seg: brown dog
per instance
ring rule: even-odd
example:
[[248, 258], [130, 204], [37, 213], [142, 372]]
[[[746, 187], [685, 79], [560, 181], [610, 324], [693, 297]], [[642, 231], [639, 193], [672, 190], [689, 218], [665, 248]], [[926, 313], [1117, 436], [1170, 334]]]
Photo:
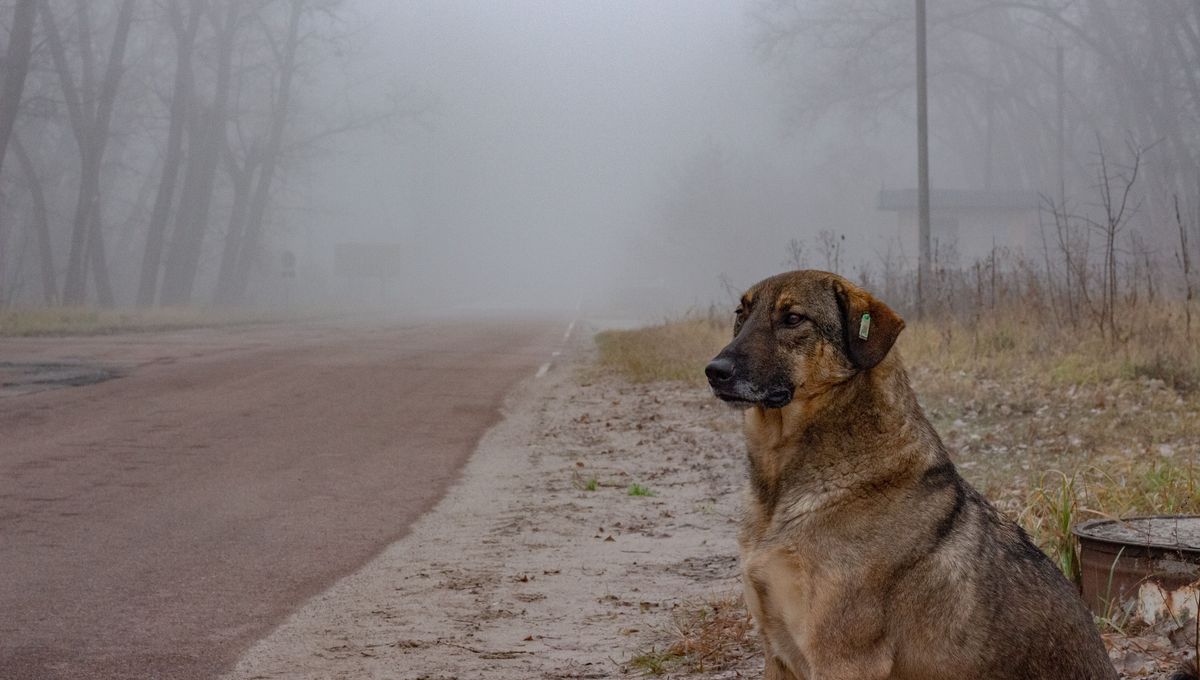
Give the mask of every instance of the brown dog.
[[748, 509], [740, 540], [745, 598], [763, 636], [767, 679], [830, 680], [940, 680], [945, 679], [1092, 680], [1117, 678], [1091, 617], [1074, 588], [1016, 524], [1001, 514], [960, 477], [944, 446], [918, 404], [893, 343], [905, 325], [899, 316], [864, 290], [833, 274], [802, 270], [769, 278], [748, 290], [738, 307], [733, 340], [705, 369], [716, 396], [744, 407], [750, 483]]

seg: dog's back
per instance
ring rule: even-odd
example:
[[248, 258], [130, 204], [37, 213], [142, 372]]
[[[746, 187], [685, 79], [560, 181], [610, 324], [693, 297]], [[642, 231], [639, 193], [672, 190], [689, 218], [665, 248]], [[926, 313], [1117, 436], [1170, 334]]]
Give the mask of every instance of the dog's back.
[[1021, 528], [1001, 514], [955, 473], [947, 485], [964, 498], [954, 525], [942, 527], [948, 536], [927, 555], [925, 567], [914, 567], [907, 595], [896, 610], [903, 639], [913, 640], [925, 638], [920, 646], [907, 645], [907, 653], [897, 649], [896, 678], [993, 678], [999, 680], [1070, 678], [1117, 678], [1092, 618], [1075, 590], [1049, 558], [1033, 544]]

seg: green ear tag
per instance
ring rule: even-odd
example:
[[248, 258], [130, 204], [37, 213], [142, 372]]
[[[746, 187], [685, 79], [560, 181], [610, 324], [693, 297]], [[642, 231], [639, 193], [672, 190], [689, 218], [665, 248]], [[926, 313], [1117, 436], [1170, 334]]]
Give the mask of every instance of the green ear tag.
[[863, 340], [868, 340], [871, 322], [871, 317], [869, 313], [864, 313], [861, 318], [859, 331], [858, 333], [858, 337]]

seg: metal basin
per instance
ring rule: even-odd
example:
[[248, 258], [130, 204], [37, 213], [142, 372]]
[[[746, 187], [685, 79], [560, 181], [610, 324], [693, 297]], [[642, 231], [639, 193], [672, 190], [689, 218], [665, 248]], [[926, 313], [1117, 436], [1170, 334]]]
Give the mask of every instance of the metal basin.
[[1094, 520], [1079, 525], [1072, 530], [1079, 540], [1083, 598], [1095, 614], [1106, 617], [1132, 616], [1150, 624], [1168, 617], [1180, 619], [1196, 615], [1200, 582], [1200, 516], [1150, 516], [1111, 520]]

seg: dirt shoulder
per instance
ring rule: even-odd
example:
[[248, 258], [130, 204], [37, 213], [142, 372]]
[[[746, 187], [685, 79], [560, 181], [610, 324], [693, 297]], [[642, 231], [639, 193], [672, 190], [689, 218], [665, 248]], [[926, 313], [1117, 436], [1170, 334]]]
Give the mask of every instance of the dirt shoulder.
[[[669, 640], [675, 613], [737, 590], [735, 528], [741, 473], [737, 416], [697, 389], [667, 385], [635, 386], [591, 370], [590, 334], [580, 332], [572, 352], [541, 378], [527, 381], [507, 399], [505, 419], [485, 436], [461, 478], [444, 499], [400, 540], [359, 571], [312, 600], [247, 652], [228, 678], [610, 678], [657, 661], [652, 655], [635, 658]], [[654, 495], [630, 495], [633, 484]]]

